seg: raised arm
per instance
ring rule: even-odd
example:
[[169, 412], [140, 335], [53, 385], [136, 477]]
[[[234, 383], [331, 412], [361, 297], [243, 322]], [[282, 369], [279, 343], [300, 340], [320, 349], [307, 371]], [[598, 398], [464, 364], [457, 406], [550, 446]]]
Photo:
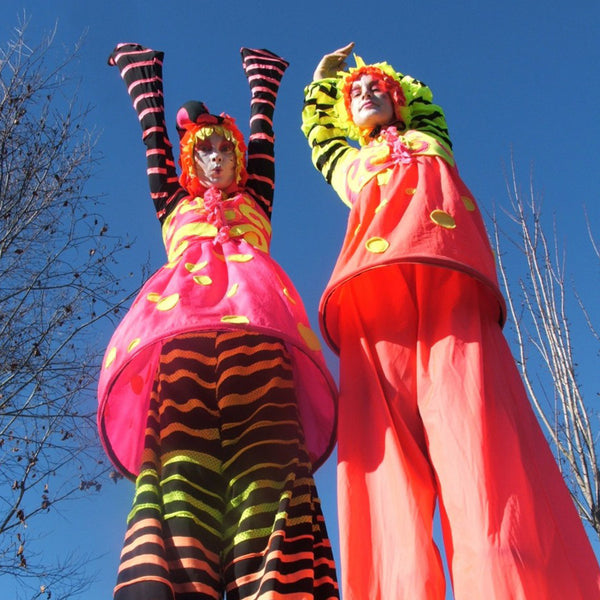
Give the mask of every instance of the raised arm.
[[142, 138], [146, 146], [147, 170], [151, 195], [158, 217], [162, 221], [170, 209], [175, 206], [178, 199], [188, 194], [179, 184], [173, 156], [172, 146], [168, 138], [165, 122], [162, 71], [163, 52], [153, 50], [137, 44], [126, 43], [118, 45], [108, 59], [108, 64], [117, 66], [131, 98], [142, 128]]
[[284, 73], [289, 63], [282, 58], [264, 49], [260, 50], [254, 49], [242, 48], [241, 53], [243, 61], [243, 67], [251, 89], [251, 101], [250, 134], [248, 141], [248, 178], [247, 187], [270, 219], [271, 214], [274, 190], [275, 167], [274, 160], [274, 141], [273, 116], [278, 90]]
[[313, 74], [313, 81], [329, 78], [335, 78], [338, 72], [347, 70], [347, 60], [354, 47], [354, 41], [345, 46], [323, 56], [319, 62]]
[[307, 138], [311, 151], [313, 165], [322, 173], [328, 183], [335, 186], [334, 176], [337, 168], [348, 154], [359, 152], [347, 142], [347, 132], [339, 127], [334, 108], [338, 98], [337, 78], [330, 77], [314, 81], [305, 88], [304, 105], [302, 116], [302, 130]]
[[[344, 114], [341, 119], [338, 112], [344, 106], [339, 97], [341, 85], [339, 81], [343, 78], [347, 58], [355, 45], [351, 43], [323, 56], [313, 74], [314, 81], [305, 89], [305, 98], [302, 128], [311, 148], [313, 164], [344, 199], [343, 186], [340, 180], [344, 170], [341, 166], [349, 161], [357, 150], [348, 144], [347, 139], [358, 139], [355, 131], [346, 130], [348, 120]], [[410, 76], [406, 76], [396, 72], [386, 63], [377, 63], [373, 65], [364, 65], [361, 59], [357, 58], [357, 68], [374, 68], [383, 69], [387, 77], [393, 77], [400, 83], [406, 103], [400, 110], [405, 129], [418, 130], [436, 137], [451, 154], [451, 143], [445, 118], [442, 109], [433, 103], [431, 91], [426, 85]]]
[[334, 174], [343, 157], [357, 151], [347, 142], [347, 132], [339, 126], [334, 107], [338, 99], [339, 93], [338, 89], [339, 73], [347, 69], [347, 60], [354, 47], [354, 41], [344, 46], [324, 55], [317, 65], [313, 74], [313, 82], [304, 89], [304, 106], [302, 114], [302, 130], [307, 138], [311, 151], [313, 165], [322, 173], [328, 183], [335, 186]]

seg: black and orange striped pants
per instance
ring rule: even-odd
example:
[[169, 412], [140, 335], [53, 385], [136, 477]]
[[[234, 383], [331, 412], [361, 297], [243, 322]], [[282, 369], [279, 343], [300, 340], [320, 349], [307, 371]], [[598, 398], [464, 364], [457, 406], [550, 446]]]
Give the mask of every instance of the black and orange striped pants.
[[226, 599], [287, 600], [328, 599], [339, 598], [333, 559], [297, 412], [290, 359], [283, 343], [275, 338], [243, 332], [216, 332], [182, 335], [164, 344], [150, 404], [142, 468], [138, 477], [115, 590], [115, 600], [195, 600]]

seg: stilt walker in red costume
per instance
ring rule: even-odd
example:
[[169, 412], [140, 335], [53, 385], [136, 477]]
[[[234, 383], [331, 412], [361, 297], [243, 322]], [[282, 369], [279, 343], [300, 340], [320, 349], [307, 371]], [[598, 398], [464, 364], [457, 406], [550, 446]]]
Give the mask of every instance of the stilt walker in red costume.
[[[347, 231], [337, 263], [320, 303], [322, 333], [340, 357], [340, 398], [338, 440], [338, 488], [343, 600], [444, 600], [445, 584], [440, 554], [431, 537], [434, 508], [439, 501], [445, 547], [456, 600], [587, 600], [600, 598], [600, 570], [559, 470], [534, 415], [501, 328], [506, 308], [497, 283], [494, 258], [475, 199], [458, 175], [443, 112], [423, 83], [397, 72], [386, 62], [367, 66], [357, 56], [357, 67], [344, 71], [352, 44], [323, 57], [305, 94], [303, 129], [311, 147], [314, 164], [350, 208]], [[359, 141], [360, 149], [348, 144], [348, 138]]]
[[330, 546], [312, 473], [325, 460], [334, 443], [335, 388], [299, 296], [284, 272], [269, 255], [274, 174], [273, 112], [279, 86], [288, 62], [265, 50], [242, 49], [243, 67], [251, 87], [251, 117], [247, 160], [243, 136], [228, 114], [212, 115], [201, 102], [188, 102], [177, 112], [181, 173], [178, 178], [165, 125], [162, 78], [162, 53], [134, 44], [120, 44], [108, 61], [119, 68], [142, 127], [151, 195], [161, 224], [168, 262], [147, 281], [109, 343], [100, 376], [98, 424], [106, 452], [124, 475], [138, 478], [115, 589], [115, 600], [220, 600], [226, 592], [227, 600], [331, 600], [339, 597]]

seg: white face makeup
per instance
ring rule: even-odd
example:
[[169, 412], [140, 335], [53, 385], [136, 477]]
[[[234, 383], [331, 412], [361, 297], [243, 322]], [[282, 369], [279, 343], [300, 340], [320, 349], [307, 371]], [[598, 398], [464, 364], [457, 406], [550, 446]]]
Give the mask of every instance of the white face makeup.
[[214, 131], [210, 136], [196, 143], [193, 154], [196, 174], [201, 184], [207, 188], [213, 186], [219, 189], [224, 189], [228, 187], [235, 181], [236, 161], [236, 157], [234, 144], [223, 136]]
[[368, 74], [365, 74], [358, 78], [352, 85], [350, 92], [352, 118], [357, 127], [372, 129], [378, 125], [382, 126], [393, 122], [395, 116], [393, 104], [391, 97], [383, 88], [380, 80]]

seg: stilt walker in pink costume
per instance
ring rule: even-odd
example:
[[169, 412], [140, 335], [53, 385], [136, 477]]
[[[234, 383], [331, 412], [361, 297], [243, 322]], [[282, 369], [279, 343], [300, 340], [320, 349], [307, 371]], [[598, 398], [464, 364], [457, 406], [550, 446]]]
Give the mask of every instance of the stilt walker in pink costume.
[[[322, 332], [340, 358], [340, 399], [338, 437], [338, 486], [343, 600], [444, 600], [445, 584], [440, 554], [432, 539], [432, 520], [437, 500], [440, 508], [446, 554], [456, 600], [588, 600], [600, 598], [600, 573], [598, 564], [552, 454], [533, 413], [502, 331], [506, 308], [497, 283], [494, 258], [476, 202], [458, 174], [442, 109], [432, 103], [431, 91], [423, 83], [397, 72], [387, 62], [367, 66], [357, 56], [357, 67], [344, 71], [353, 43], [323, 57], [306, 92], [302, 126], [311, 147], [314, 164], [350, 208], [348, 228], [337, 263], [320, 304]], [[349, 144], [347, 138], [359, 141], [360, 149]]]
[[272, 122], [277, 92], [288, 62], [268, 51], [242, 48], [243, 66], [251, 88], [251, 118], [247, 160], [243, 136], [229, 115], [212, 115], [201, 102], [187, 102], [177, 113], [182, 173], [178, 176], [165, 126], [162, 78], [162, 53], [134, 44], [119, 44], [108, 61], [119, 68], [143, 130], [151, 195], [161, 224], [168, 262], [147, 281], [108, 344], [99, 383], [98, 427], [108, 456], [125, 475], [137, 479], [114, 596], [116, 600], [221, 600], [226, 592], [227, 600], [331, 600], [339, 597], [332, 554], [312, 474], [331, 452], [335, 431], [335, 388], [299, 296], [284, 272], [269, 255], [271, 206], [274, 186], [274, 136]]

